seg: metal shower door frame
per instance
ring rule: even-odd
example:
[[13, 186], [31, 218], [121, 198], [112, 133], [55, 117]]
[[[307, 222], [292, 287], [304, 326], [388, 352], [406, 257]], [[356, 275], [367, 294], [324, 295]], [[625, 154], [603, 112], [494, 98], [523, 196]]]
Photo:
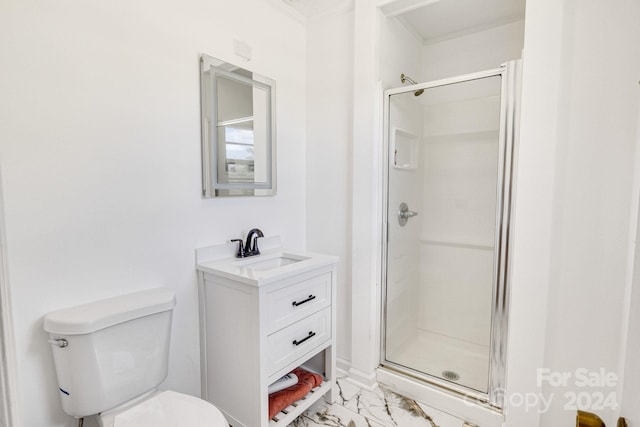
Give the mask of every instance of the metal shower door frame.
[[[521, 69], [521, 60], [507, 62], [499, 68], [397, 88], [384, 90], [383, 117], [382, 189], [383, 193], [382, 201], [381, 284], [381, 320], [380, 363], [383, 367], [434, 385], [446, 391], [491, 407], [500, 411], [504, 406], [508, 320], [509, 292], [509, 247], [512, 240], [511, 209], [517, 144], [516, 131], [519, 101], [519, 85]], [[456, 84], [496, 76], [501, 77], [501, 90], [497, 197], [496, 204], [495, 253], [493, 271], [494, 282], [493, 287], [489, 377], [488, 392], [484, 393], [431, 376], [393, 363], [386, 360], [387, 276], [389, 213], [389, 189], [390, 155], [389, 151], [390, 137], [390, 96], [399, 94]]]

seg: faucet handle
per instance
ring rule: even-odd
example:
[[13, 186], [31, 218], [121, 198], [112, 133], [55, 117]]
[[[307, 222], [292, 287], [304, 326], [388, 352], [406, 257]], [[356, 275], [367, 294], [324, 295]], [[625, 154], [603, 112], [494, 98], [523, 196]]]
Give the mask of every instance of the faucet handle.
[[232, 239], [231, 242], [238, 242], [236, 256], [237, 258], [241, 258], [245, 257], [245, 248], [244, 248], [242, 239]]

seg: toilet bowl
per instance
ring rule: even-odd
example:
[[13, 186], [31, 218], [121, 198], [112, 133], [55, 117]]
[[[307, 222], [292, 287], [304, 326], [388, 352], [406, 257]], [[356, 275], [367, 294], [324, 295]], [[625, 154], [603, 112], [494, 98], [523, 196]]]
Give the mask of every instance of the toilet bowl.
[[106, 411], [98, 415], [98, 422], [100, 427], [174, 427], [178, 426], [201, 427], [228, 427], [226, 420], [221, 412], [213, 405], [201, 399], [188, 395], [171, 391], [155, 391], [145, 395], [140, 399], [112, 410]]
[[195, 397], [171, 391], [158, 391], [158, 387], [167, 377], [172, 314], [175, 304], [175, 294], [171, 290], [159, 288], [134, 293], [47, 313], [44, 319], [44, 329], [48, 332], [58, 381], [58, 389], [63, 409], [69, 415], [78, 418], [94, 416], [101, 427], [229, 427], [223, 415], [214, 405]]

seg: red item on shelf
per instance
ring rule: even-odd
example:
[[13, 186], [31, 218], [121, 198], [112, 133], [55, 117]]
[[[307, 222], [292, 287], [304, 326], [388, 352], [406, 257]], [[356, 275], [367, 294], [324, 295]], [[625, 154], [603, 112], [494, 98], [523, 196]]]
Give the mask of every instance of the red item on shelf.
[[292, 371], [298, 378], [298, 383], [287, 388], [269, 395], [269, 419], [273, 418], [278, 413], [285, 408], [303, 397], [312, 389], [322, 384], [323, 380], [322, 376], [305, 370], [301, 368], [297, 368]]

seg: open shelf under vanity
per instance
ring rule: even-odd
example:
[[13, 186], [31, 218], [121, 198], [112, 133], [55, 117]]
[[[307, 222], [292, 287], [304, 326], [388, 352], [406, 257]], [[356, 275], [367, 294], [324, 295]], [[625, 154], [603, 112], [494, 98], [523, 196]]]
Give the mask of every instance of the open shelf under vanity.
[[303, 413], [311, 406], [330, 392], [332, 387], [332, 381], [324, 381], [321, 385], [313, 389], [305, 396], [282, 410], [269, 421], [269, 427], [282, 427], [287, 426]]

